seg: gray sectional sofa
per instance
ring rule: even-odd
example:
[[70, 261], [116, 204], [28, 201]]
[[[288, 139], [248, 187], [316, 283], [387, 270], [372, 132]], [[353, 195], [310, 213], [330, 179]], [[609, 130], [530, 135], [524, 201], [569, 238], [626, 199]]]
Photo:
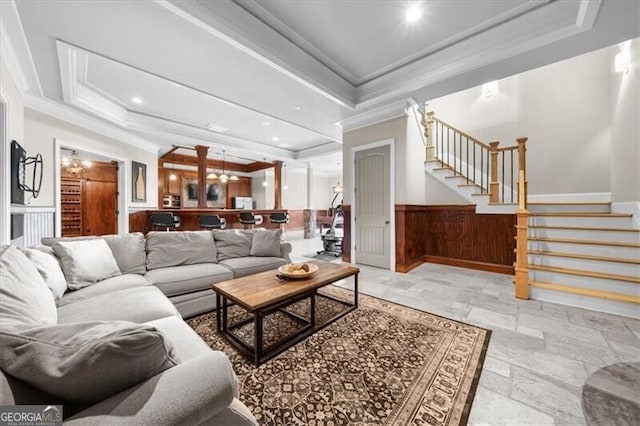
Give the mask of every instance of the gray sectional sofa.
[[215, 297], [210, 286], [216, 282], [275, 268], [290, 261], [291, 245], [280, 242], [280, 230], [219, 230], [190, 232], [160, 232], [74, 239], [45, 239], [42, 246], [21, 249], [11, 246], [0, 246], [0, 405], [31, 404], [64, 404], [65, 422], [72, 424], [195, 424], [256, 425], [255, 418], [237, 398], [237, 381], [230, 362], [224, 354], [209, 347], [181, 318], [215, 309]]

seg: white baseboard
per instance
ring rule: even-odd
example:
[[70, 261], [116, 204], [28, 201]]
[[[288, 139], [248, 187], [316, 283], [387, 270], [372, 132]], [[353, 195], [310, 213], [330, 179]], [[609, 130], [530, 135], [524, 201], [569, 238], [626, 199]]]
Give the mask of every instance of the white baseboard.
[[634, 201], [630, 202], [617, 202], [611, 204], [611, 211], [614, 213], [629, 213], [633, 214], [634, 228], [640, 228], [640, 201]]
[[603, 192], [601, 193], [579, 193], [557, 194], [528, 194], [528, 203], [551, 203], [564, 202], [587, 203], [591, 202], [596, 203], [607, 202], [611, 201], [611, 192]]

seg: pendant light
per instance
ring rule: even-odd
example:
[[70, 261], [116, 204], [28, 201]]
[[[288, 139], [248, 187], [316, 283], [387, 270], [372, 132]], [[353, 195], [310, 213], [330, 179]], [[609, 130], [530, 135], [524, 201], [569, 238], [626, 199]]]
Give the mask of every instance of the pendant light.
[[341, 171], [340, 164], [338, 161], [337, 165], [338, 169], [338, 179], [337, 184], [333, 186], [332, 191], [333, 193], [338, 194], [343, 192], [343, 187], [341, 183]]
[[283, 190], [288, 190], [287, 181], [287, 174], [286, 163], [283, 163], [284, 173], [284, 181]]
[[177, 175], [175, 174], [174, 167], [174, 153], [171, 154], [172, 159], [171, 166], [171, 172], [169, 175], [169, 180], [172, 181], [176, 181], [177, 179]]
[[229, 178], [229, 177], [225, 172], [225, 162], [226, 152], [224, 149], [222, 152], [223, 156], [222, 163], [222, 173], [219, 177], [220, 182], [224, 184], [228, 182]]

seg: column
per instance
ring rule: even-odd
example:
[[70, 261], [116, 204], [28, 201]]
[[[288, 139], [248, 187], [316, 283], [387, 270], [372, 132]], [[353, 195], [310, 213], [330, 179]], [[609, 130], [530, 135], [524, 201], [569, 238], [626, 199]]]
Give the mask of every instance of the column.
[[282, 178], [282, 161], [274, 161], [274, 209], [282, 209], [282, 184], [281, 186]]
[[209, 147], [199, 145], [195, 147], [197, 155], [197, 170], [198, 182], [197, 207], [201, 209], [207, 208], [206, 198], [206, 194], [207, 158]]

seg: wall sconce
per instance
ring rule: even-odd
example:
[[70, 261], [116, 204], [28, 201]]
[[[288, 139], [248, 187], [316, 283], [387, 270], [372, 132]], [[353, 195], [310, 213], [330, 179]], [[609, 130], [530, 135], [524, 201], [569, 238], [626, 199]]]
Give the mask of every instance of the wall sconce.
[[623, 72], [624, 74], [628, 74], [630, 67], [631, 60], [630, 56], [630, 51], [628, 46], [614, 56], [614, 68], [616, 72]]
[[498, 92], [499, 88], [498, 81], [491, 81], [493, 82], [489, 82], [482, 85], [482, 94], [485, 98], [489, 98], [491, 97]]

